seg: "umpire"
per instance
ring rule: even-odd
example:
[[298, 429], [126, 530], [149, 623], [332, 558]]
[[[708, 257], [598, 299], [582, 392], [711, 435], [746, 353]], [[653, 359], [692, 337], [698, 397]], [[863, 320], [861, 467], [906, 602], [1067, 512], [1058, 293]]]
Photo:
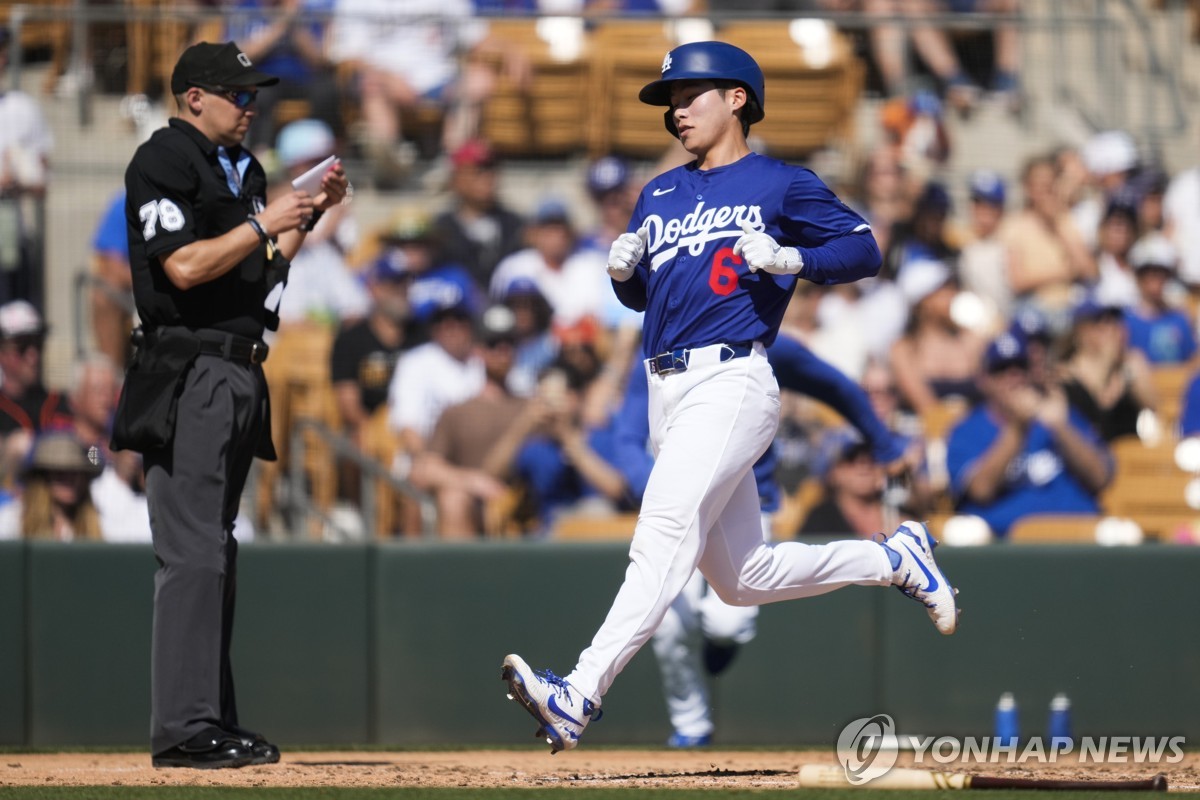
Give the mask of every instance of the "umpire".
[[189, 47], [178, 60], [170, 82], [178, 113], [137, 150], [126, 172], [126, 213], [134, 293], [143, 327], [137, 353], [129, 368], [114, 424], [113, 446], [143, 451], [154, 549], [159, 565], [155, 580], [152, 650], [151, 741], [154, 767], [234, 767], [279, 761], [279, 750], [264, 737], [239, 727], [229, 653], [235, 604], [237, 543], [231, 532], [252, 458], [274, 459], [266, 384], [261, 367], [268, 351], [261, 338], [265, 328], [274, 328], [278, 317], [265, 305], [269, 289], [286, 280], [287, 264], [324, 210], [344, 200], [349, 185], [339, 164], [324, 174], [317, 196], [295, 190], [267, 204], [265, 170], [241, 144], [254, 117], [257, 87], [273, 85], [278, 79], [258, 71], [235, 43], [201, 43]]

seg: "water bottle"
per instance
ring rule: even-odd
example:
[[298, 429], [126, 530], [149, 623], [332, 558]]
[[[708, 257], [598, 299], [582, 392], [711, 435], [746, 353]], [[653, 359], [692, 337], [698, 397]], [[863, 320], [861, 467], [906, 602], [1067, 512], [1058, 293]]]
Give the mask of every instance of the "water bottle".
[[1065, 693], [1057, 693], [1051, 701], [1049, 708], [1048, 733], [1049, 744], [1051, 748], [1064, 749], [1072, 744], [1071, 725], [1071, 702]]
[[998, 745], [1016, 746], [1019, 736], [1018, 711], [1014, 696], [1011, 692], [1006, 692], [1001, 695], [996, 707], [995, 714], [994, 734]]

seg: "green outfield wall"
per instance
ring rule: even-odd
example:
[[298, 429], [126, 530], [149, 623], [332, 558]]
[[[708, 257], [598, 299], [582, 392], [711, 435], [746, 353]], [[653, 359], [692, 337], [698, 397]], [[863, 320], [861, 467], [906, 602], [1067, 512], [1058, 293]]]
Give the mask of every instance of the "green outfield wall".
[[[902, 732], [932, 735], [989, 735], [993, 705], [1004, 690], [1016, 693], [1025, 734], [1043, 733], [1049, 699], [1059, 691], [1071, 696], [1079, 735], [1181, 735], [1200, 743], [1200, 549], [1163, 546], [1124, 548], [997, 546], [939, 552], [939, 560], [961, 590], [962, 623], [955, 637], [940, 637], [917, 605], [893, 590], [853, 587], [818, 598], [763, 607], [757, 636], [713, 688], [721, 744], [828, 745], [848, 720], [876, 713], [891, 713]], [[628, 562], [623, 544], [489, 543], [470, 544], [256, 544], [242, 547], [234, 659], [242, 721], [287, 745], [534, 743], [532, 721], [505, 697], [498, 667], [506, 652], [519, 652], [534, 664], [566, 672], [602, 620]], [[144, 745], [148, 737], [149, 641], [155, 562], [149, 546], [0, 542], [0, 746]], [[605, 700], [605, 717], [588, 731], [589, 743], [657, 743], [669, 733], [653, 655], [648, 647], [634, 659]]]

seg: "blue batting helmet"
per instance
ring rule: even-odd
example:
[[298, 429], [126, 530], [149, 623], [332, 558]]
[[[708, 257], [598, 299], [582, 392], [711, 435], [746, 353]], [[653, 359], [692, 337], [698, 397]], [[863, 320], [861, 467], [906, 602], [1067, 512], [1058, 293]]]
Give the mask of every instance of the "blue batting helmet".
[[[646, 85], [639, 93], [639, 100], [650, 105], [670, 106], [670, 83], [680, 80], [729, 80], [742, 84], [751, 98], [743, 112], [743, 120], [750, 125], [763, 119], [765, 102], [764, 77], [760, 67], [747, 52], [731, 44], [715, 41], [704, 41], [681, 45], [668, 52], [663, 60], [661, 78]], [[666, 127], [673, 135], [678, 136], [669, 110], [665, 116]]]

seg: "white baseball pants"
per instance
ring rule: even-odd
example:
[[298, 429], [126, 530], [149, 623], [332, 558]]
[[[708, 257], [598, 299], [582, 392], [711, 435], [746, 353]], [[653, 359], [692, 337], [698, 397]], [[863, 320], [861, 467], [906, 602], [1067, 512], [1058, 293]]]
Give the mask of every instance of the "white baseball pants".
[[763, 539], [759, 522], [759, 498], [751, 466], [771, 442], [779, 422], [779, 390], [762, 346], [757, 343], [750, 355], [721, 362], [722, 344], [690, 350], [687, 370], [666, 375], [649, 375], [651, 444], [657, 457], [643, 499], [630, 551], [630, 565], [606, 619], [566, 680], [597, 704], [630, 659], [648, 641], [671, 605], [698, 567], [718, 596], [731, 605], [746, 606], [819, 595], [850, 584], [889, 585], [893, 571], [885, 550], [873, 541], [849, 540], [819, 546], [790, 542], [768, 545]]

